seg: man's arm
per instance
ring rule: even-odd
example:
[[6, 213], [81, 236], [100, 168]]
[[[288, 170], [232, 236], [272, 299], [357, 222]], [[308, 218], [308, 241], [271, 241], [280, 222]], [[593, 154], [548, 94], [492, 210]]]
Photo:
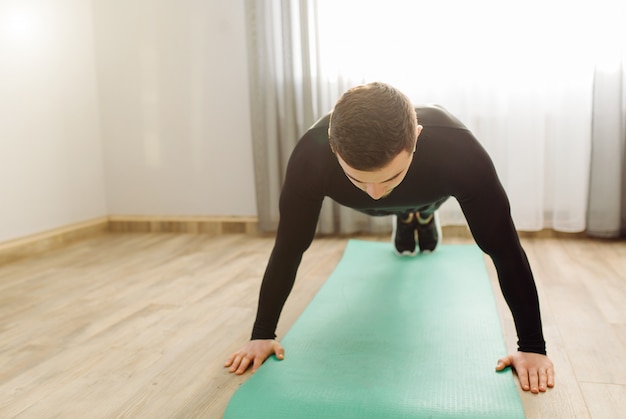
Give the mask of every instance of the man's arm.
[[313, 239], [321, 206], [321, 200], [317, 202], [297, 199], [285, 191], [281, 196], [280, 209], [281, 217], [277, 233], [276, 241], [267, 266], [260, 290], [257, 314], [252, 333], [252, 339], [272, 339], [276, 337], [275, 330], [283, 307], [295, 281], [296, 274], [304, 252], [309, 246]]
[[290, 198], [288, 193], [282, 192], [281, 197], [281, 216], [275, 244], [264, 275], [260, 291], [257, 314], [252, 333], [251, 340], [229, 358], [223, 366], [230, 367], [229, 371], [238, 374], [242, 374], [251, 366], [254, 373], [270, 355], [275, 354], [281, 361], [284, 357], [284, 349], [276, 339], [275, 331], [282, 309], [293, 286], [298, 268], [304, 251], [308, 248], [314, 236], [321, 203], [307, 202], [304, 208], [298, 204], [299, 200]]
[[320, 186], [321, 178], [309, 165], [316, 163], [314, 154], [308, 148], [311, 144], [300, 141], [290, 159], [279, 203], [280, 217], [275, 243], [264, 274], [259, 295], [258, 309], [250, 341], [230, 357], [225, 364], [233, 373], [242, 374], [252, 365], [253, 372], [274, 352], [280, 360], [284, 355], [284, 350], [276, 340], [275, 332], [282, 309], [291, 291], [302, 256], [313, 240], [324, 195]]
[[476, 242], [482, 250], [490, 256], [496, 268], [502, 293], [513, 315], [518, 336], [518, 352], [499, 359], [496, 368], [497, 372], [509, 366], [516, 370], [523, 390], [538, 393], [554, 386], [554, 366], [546, 355], [545, 341], [543, 335], [538, 296], [532, 272], [526, 255], [522, 247], [510, 213], [509, 201], [489, 157], [482, 147], [475, 147], [472, 155], [465, 154], [465, 158], [471, 166], [467, 172], [473, 175], [464, 178], [463, 191], [457, 196]]
[[543, 336], [538, 297], [533, 275], [526, 255], [522, 247], [510, 213], [509, 201], [490, 161], [483, 160], [482, 167], [476, 168], [473, 174], [472, 185], [467, 187], [463, 195], [458, 198], [474, 238], [481, 249], [491, 257], [497, 271], [499, 283], [502, 293], [513, 315], [518, 337], [518, 347], [520, 351], [546, 354], [545, 341]]

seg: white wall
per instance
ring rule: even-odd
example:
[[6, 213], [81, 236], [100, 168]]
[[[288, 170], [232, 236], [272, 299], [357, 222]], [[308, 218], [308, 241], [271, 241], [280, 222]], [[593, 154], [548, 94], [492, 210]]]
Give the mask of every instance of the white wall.
[[172, 0], [94, 0], [97, 63], [104, 144], [104, 163], [109, 214], [189, 215], [255, 215], [256, 211], [251, 143], [245, 34], [243, 1]]
[[109, 214], [171, 215], [252, 215], [256, 213], [251, 142], [243, 2], [203, 0], [0, 0], [0, 242]]
[[0, 242], [65, 225], [106, 215], [100, 131], [98, 114], [91, 3], [83, 0], [0, 0]]

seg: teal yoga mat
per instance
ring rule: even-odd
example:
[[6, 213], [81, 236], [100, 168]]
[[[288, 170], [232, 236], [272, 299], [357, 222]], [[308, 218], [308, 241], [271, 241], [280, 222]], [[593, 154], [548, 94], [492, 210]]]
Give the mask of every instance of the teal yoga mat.
[[234, 393], [224, 413], [224, 419], [278, 419], [331, 418], [335, 419], [472, 418], [524, 418], [523, 408], [511, 371], [495, 372], [496, 359], [506, 354], [498, 313], [481, 251], [476, 245], [442, 245], [433, 253], [407, 257], [395, 256], [389, 243], [350, 240], [340, 262], [317, 294], [282, 340], [286, 353], [285, 360], [279, 361], [272, 357]]

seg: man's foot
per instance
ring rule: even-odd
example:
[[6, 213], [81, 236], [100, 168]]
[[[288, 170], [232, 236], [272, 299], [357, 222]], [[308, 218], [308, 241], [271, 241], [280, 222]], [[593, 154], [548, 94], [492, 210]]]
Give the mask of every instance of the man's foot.
[[401, 255], [412, 256], [416, 254], [416, 240], [415, 235], [417, 222], [416, 217], [413, 213], [410, 213], [408, 217], [402, 218], [402, 216], [397, 216], [393, 225], [392, 239], [393, 241], [396, 254]]
[[438, 244], [440, 236], [440, 228], [438, 218], [435, 214], [431, 214], [430, 219], [422, 220], [419, 216], [415, 216], [415, 224], [417, 232], [420, 252], [430, 252], [434, 251]]

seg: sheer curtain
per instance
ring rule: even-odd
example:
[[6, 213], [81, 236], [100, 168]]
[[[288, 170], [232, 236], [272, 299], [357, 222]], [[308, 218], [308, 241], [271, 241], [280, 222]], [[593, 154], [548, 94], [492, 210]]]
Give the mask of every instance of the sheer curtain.
[[[314, 122], [329, 112], [342, 92], [352, 86], [363, 82], [362, 78], [346, 74], [334, 74], [329, 78], [320, 62], [329, 58], [320, 54], [319, 33], [322, 29], [318, 21], [318, 4], [312, 0], [246, 0], [248, 31], [253, 151], [254, 155], [257, 208], [260, 228], [265, 231], [275, 231], [279, 220], [278, 202], [288, 160], [295, 143]], [[390, 223], [354, 212], [327, 199], [322, 206], [318, 230], [322, 233], [369, 231], [373, 232], [389, 230]]]
[[[330, 110], [340, 93], [352, 85], [377, 80], [391, 83], [406, 93], [416, 104], [439, 103], [465, 122], [490, 153], [511, 201], [513, 217], [519, 230], [551, 229], [577, 233], [609, 213], [624, 218], [624, 108], [615, 109], [606, 99], [607, 92], [614, 102], [623, 104], [624, 96], [615, 97], [615, 89], [624, 77], [599, 73], [599, 64], [622, 54], [624, 6], [613, 1], [573, 2], [529, 0], [518, 4], [493, 0], [428, 2], [411, 0], [299, 0], [249, 0], [249, 16], [254, 125], [258, 188], [259, 216], [265, 228], [272, 228], [278, 218], [276, 206], [288, 151], [313, 121]], [[389, 221], [373, 221], [326, 202], [320, 222], [321, 231], [386, 230]], [[450, 199], [440, 210], [443, 225], [466, 223], [457, 203]], [[616, 161], [610, 170], [594, 171], [608, 154]], [[608, 183], [615, 186], [595, 195], [597, 187]], [[611, 119], [612, 128], [607, 139], [605, 118]], [[610, 110], [611, 118], [600, 104]]]
[[607, 63], [598, 66], [595, 72], [591, 175], [589, 193], [589, 206], [587, 231], [589, 235], [604, 238], [613, 238], [626, 235], [626, 76], [623, 59], [611, 64]]

